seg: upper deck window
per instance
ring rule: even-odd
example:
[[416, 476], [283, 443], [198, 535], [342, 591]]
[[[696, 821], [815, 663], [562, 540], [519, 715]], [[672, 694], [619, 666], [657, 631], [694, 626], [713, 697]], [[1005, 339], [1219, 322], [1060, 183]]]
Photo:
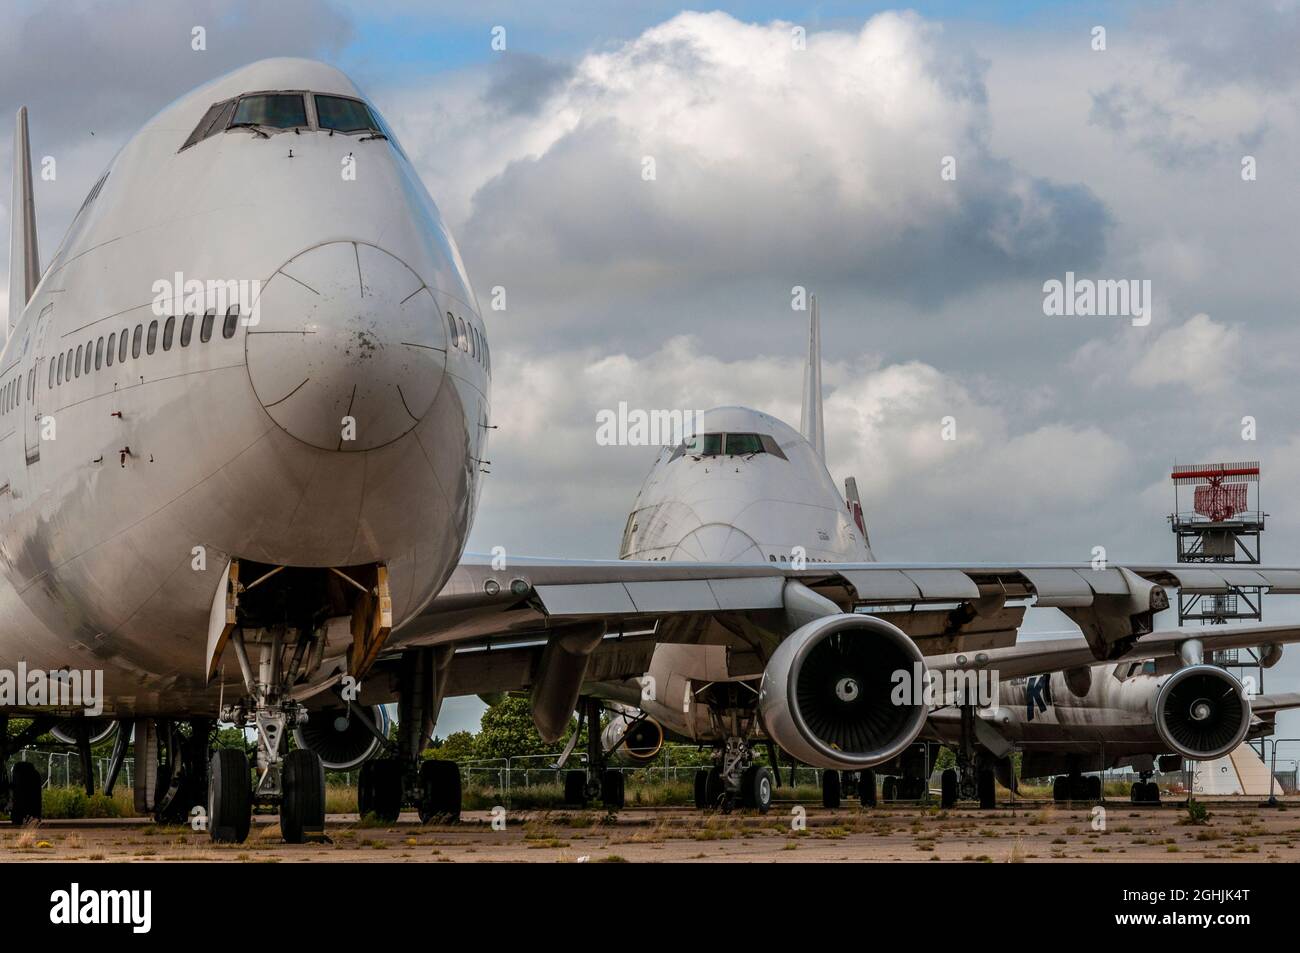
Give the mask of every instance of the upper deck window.
[[248, 125], [276, 128], [290, 128], [308, 125], [304, 97], [298, 93], [263, 93], [241, 97], [235, 110], [230, 125], [234, 127]]
[[366, 132], [382, 133], [365, 103], [360, 101], [336, 96], [314, 94], [319, 129], [345, 133]]

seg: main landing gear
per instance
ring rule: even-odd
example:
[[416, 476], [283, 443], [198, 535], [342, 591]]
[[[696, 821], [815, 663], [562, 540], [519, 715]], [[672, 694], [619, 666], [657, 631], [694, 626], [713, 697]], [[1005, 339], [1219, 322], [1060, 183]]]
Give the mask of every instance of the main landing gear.
[[1100, 775], [1083, 775], [1080, 770], [1074, 769], [1067, 775], [1057, 776], [1053, 782], [1053, 801], [1059, 803], [1076, 801], [1083, 802], [1098, 802], [1102, 800], [1102, 788]]
[[1138, 781], [1132, 784], [1130, 790], [1130, 799], [1132, 804], [1160, 804], [1161, 800], [1160, 790], [1156, 782], [1151, 779], [1151, 772], [1140, 772]]
[[32, 820], [40, 820], [42, 813], [42, 792], [43, 780], [35, 765], [24, 761], [15, 762], [9, 775], [4, 768], [10, 754], [33, 742], [53, 726], [56, 720], [47, 716], [34, 717], [29, 726], [12, 739], [8, 735], [8, 715], [0, 715], [0, 810], [8, 814], [12, 825], [21, 826]]
[[384, 823], [395, 823], [404, 805], [414, 806], [422, 824], [459, 822], [462, 806], [462, 790], [459, 766], [453, 761], [423, 760], [421, 754], [430, 741], [444, 692], [447, 670], [453, 653], [450, 647], [412, 649], [402, 654], [398, 671], [398, 736], [396, 744], [391, 743], [371, 721], [367, 712], [354, 702], [350, 703], [352, 716], [360, 719], [384, 744], [386, 753], [366, 761], [360, 768], [357, 795], [359, 812], [362, 818], [372, 815]]
[[576, 744], [585, 723], [587, 730], [587, 765], [585, 769], [571, 769], [564, 773], [564, 803], [569, 806], [582, 807], [596, 800], [609, 811], [621, 810], [625, 805], [626, 796], [624, 773], [608, 766], [608, 757], [602, 745], [601, 718], [603, 703], [595, 697], [581, 696], [577, 711], [578, 723], [568, 745], [557, 763], [560, 768], [566, 763]]
[[[977, 742], [975, 720], [977, 716], [975, 706], [963, 704], [960, 708], [961, 720], [960, 740], [954, 751], [956, 758], [956, 766], [945, 770], [941, 775], [940, 807], [946, 810], [953, 807], [958, 800], [976, 800], [981, 809], [993, 809], [997, 806], [995, 765], [996, 759]], [[1008, 775], [1014, 774], [1014, 769], [1008, 765]]]
[[878, 799], [876, 776], [874, 771], [869, 769], [856, 772], [841, 772], [827, 769], [822, 772], [822, 806], [831, 809], [840, 808], [843, 798], [857, 796], [864, 807], [875, 807]]

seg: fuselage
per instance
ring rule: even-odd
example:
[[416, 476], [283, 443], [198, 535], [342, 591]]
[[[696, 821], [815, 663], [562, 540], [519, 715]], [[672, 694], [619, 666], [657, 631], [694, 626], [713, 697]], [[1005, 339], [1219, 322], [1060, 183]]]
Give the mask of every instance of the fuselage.
[[[0, 362], [0, 570], [0, 666], [103, 668], [108, 713], [214, 712], [223, 684], [205, 679], [205, 649], [213, 600], [232, 557], [274, 567], [387, 566], [395, 628], [437, 593], [455, 566], [473, 519], [488, 416], [490, 369], [484, 324], [456, 246], [411, 164], [374, 109], [342, 73], [319, 62], [277, 58], [249, 65], [186, 95], [154, 117], [126, 144], [94, 186], [12, 332]], [[259, 91], [302, 95], [303, 121], [289, 126], [241, 126], [226, 113], [214, 133], [194, 139], [215, 108]], [[159, 304], [160, 289], [184, 281], [249, 283], [257, 308], [214, 309], [209, 298]], [[364, 103], [379, 128], [339, 129], [338, 102]]]

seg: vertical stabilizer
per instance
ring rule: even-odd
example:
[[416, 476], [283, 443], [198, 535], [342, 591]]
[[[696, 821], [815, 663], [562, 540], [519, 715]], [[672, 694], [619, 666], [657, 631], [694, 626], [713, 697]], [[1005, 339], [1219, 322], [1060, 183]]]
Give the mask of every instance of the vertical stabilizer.
[[811, 295], [810, 300], [810, 317], [808, 355], [805, 369], [800, 431], [822, 460], [825, 461], [825, 446], [823, 418], [820, 330], [817, 296]]
[[4, 339], [7, 340], [12, 326], [16, 325], [39, 281], [40, 271], [26, 107], [20, 107], [17, 114], [14, 141], [12, 196], [10, 207], [10, 242], [8, 310], [4, 325]]

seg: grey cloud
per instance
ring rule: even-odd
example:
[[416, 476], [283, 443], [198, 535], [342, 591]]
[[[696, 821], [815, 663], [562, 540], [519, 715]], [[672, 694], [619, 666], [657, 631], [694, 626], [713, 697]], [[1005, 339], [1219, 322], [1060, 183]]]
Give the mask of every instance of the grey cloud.
[[524, 52], [508, 52], [494, 62], [490, 82], [483, 96], [487, 103], [511, 115], [536, 114], [552, 94], [574, 74], [572, 64]]

